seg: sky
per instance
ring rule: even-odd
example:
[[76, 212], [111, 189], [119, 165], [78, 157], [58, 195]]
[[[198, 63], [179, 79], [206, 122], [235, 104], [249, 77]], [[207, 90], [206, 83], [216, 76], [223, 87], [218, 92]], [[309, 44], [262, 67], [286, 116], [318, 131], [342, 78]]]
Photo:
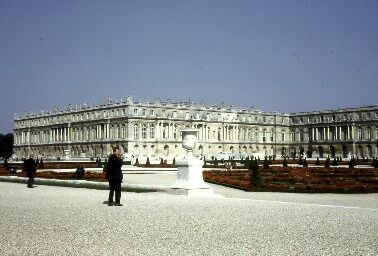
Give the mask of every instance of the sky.
[[258, 1], [186, 0], [85, 1], [69, 0], [61, 1], [49, 0], [22, 1], [0, 0], [0, 133], [13, 132], [14, 113], [36, 112], [51, 109], [55, 106], [80, 105], [85, 101], [91, 104], [110, 97], [114, 100], [131, 96], [138, 101], [151, 101], [155, 98], [197, 102], [204, 101], [210, 105], [223, 103], [246, 107], [253, 106], [257, 109], [265, 111], [292, 112], [316, 111], [378, 104], [378, 1], [322, 0], [264, 0]]

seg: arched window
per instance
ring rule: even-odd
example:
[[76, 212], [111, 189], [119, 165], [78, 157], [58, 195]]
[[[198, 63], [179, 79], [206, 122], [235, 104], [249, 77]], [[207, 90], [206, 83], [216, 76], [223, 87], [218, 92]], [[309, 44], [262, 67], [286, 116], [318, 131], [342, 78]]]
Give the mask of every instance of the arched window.
[[155, 125], [154, 124], [150, 124], [149, 131], [150, 131], [150, 135], [149, 135], [151, 139], [155, 138]]
[[372, 128], [370, 127], [368, 127], [367, 132], [367, 139], [370, 140], [372, 139]]
[[284, 129], [281, 133], [281, 141], [284, 142], [285, 140], [285, 133]]
[[362, 127], [358, 127], [358, 140], [363, 140], [364, 138], [363, 134], [363, 130]]
[[138, 124], [134, 124], [134, 139], [138, 139], [139, 137], [139, 125]]
[[291, 131], [291, 141], [294, 142], [296, 141], [295, 132], [293, 131]]
[[146, 135], [147, 137], [146, 132], [147, 129], [146, 124], [142, 124], [142, 139], [146, 139]]

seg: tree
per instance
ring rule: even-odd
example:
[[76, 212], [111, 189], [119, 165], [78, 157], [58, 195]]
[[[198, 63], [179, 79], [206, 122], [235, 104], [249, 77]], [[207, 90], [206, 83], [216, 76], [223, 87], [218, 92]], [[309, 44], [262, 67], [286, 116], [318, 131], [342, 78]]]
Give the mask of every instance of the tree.
[[5, 135], [1, 134], [0, 135], [0, 157], [6, 159], [10, 158], [13, 154], [14, 137], [12, 133], [10, 133]]
[[287, 161], [286, 156], [284, 156], [283, 165], [283, 167], [287, 167], [288, 165]]
[[266, 169], [267, 169], [271, 166], [269, 166], [269, 161], [267, 157], [268, 156], [265, 156], [263, 164], [263, 168]]
[[262, 182], [261, 183], [261, 178], [260, 173], [258, 161], [256, 158], [254, 161], [250, 161], [249, 169], [251, 172], [251, 176], [250, 174], [251, 180], [251, 184], [255, 187], [260, 187]]
[[335, 157], [332, 164], [334, 166], [338, 166], [338, 163]]
[[349, 166], [349, 168], [354, 168], [356, 165], [356, 161], [354, 157], [352, 158], [351, 158], [348, 164]]
[[376, 159], [373, 159], [372, 164], [371, 164], [373, 168], [378, 168], [378, 159], [374, 158]]
[[137, 156], [134, 166], [138, 166], [139, 165], [139, 161]]
[[320, 166], [320, 161], [318, 156], [315, 164], [318, 166]]
[[308, 163], [306, 158], [305, 158], [302, 163], [303, 165], [303, 167], [308, 167]]
[[149, 167], [150, 165], [150, 161], [148, 156], [146, 162], [146, 167]]
[[325, 167], [328, 168], [330, 167], [330, 160], [328, 156], [325, 162]]

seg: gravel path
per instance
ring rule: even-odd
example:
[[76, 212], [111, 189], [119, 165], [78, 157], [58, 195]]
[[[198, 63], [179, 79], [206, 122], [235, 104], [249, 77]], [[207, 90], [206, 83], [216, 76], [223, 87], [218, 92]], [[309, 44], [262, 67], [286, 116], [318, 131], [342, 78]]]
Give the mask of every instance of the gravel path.
[[[62, 187], [44, 186], [40, 185], [33, 189], [29, 189], [23, 184], [0, 182], [0, 255], [378, 255], [378, 213], [377, 194], [359, 195], [304, 194], [254, 193], [248, 195], [259, 200], [240, 198], [191, 198], [160, 193], [122, 193], [123, 207], [109, 207], [101, 203], [107, 198], [107, 191]], [[152, 176], [148, 178], [143, 179], [153, 182]], [[231, 189], [223, 189], [228, 192], [232, 195]]]

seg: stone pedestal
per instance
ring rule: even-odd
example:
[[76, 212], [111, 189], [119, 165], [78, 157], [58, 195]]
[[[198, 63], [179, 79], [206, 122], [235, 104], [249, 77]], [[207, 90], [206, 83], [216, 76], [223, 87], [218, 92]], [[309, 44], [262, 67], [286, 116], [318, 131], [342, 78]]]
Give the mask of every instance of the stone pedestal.
[[182, 159], [175, 161], [178, 168], [177, 179], [175, 183], [170, 187], [169, 193], [172, 194], [192, 196], [206, 196], [204, 197], [214, 196], [213, 189], [204, 182], [202, 172], [202, 161], [194, 157], [192, 152], [193, 148], [195, 148], [197, 140], [196, 135], [199, 131], [195, 129], [187, 129], [181, 130], [183, 137], [183, 146], [187, 151], [187, 155]]

